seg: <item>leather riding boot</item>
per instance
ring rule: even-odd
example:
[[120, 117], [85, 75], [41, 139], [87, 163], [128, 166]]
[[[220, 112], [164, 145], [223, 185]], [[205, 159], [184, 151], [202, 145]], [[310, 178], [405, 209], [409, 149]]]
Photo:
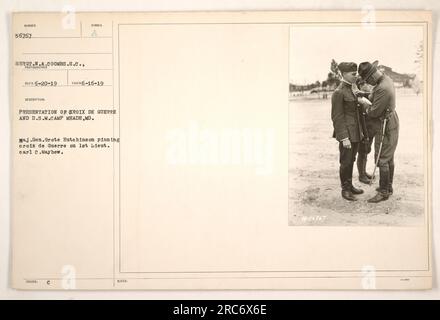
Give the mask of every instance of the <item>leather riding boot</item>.
[[342, 197], [347, 200], [350, 201], [357, 201], [357, 199], [350, 190], [342, 190], [341, 193]]
[[349, 179], [349, 184], [350, 188], [349, 189], [353, 195], [358, 195], [363, 193], [363, 190], [361, 189], [355, 188], [352, 183], [352, 177], [354, 164], [353, 162], [350, 166], [348, 174], [350, 178]]
[[339, 171], [340, 181], [341, 188], [344, 189], [344, 185], [346, 184], [346, 178], [345, 169], [343, 165], [340, 165]]
[[354, 185], [352, 183], [352, 179], [354, 163], [353, 161], [347, 169], [347, 173], [348, 181], [350, 188]]
[[365, 154], [358, 154], [357, 161], [357, 165], [359, 176], [359, 181], [365, 184], [369, 184], [371, 179], [371, 175], [370, 177], [366, 172], [366, 165], [367, 155]]
[[340, 168], [340, 176], [341, 186], [342, 190], [350, 190], [351, 184], [350, 169], [351, 171], [350, 165], [341, 165]]
[[393, 193], [393, 185], [394, 169], [395, 168], [394, 164], [390, 165], [389, 166], [389, 184], [388, 191], [391, 196]]
[[[389, 165], [389, 179], [388, 194], [391, 195], [393, 194], [393, 183], [394, 169], [394, 165]], [[377, 190], [376, 191], [380, 192], [380, 187], [379, 187], [375, 189]]]
[[376, 195], [372, 198], [367, 201], [371, 203], [376, 203], [387, 200], [389, 197], [389, 192], [388, 190], [390, 178], [390, 173], [388, 167], [380, 167], [380, 173], [379, 190]]
[[354, 186], [351, 186], [351, 190], [350, 191], [355, 195], [363, 194], [364, 192], [363, 190], [359, 188], [355, 188]]
[[368, 155], [366, 154], [364, 155], [363, 166], [363, 171], [367, 178], [371, 180], [372, 179], [372, 175], [368, 174], [368, 172], [366, 170], [367, 161]]
[[353, 194], [351, 190], [352, 185], [351, 184], [351, 179], [352, 165], [341, 165], [340, 167], [340, 171], [341, 189], [342, 187], [341, 196], [345, 199], [351, 201], [355, 201], [357, 200]]

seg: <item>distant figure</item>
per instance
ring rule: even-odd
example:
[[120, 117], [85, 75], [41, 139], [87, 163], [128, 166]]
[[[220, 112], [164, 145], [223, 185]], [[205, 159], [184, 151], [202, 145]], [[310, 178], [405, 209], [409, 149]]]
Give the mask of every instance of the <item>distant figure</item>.
[[362, 194], [363, 190], [355, 188], [352, 183], [352, 179], [353, 167], [360, 142], [363, 136], [359, 122], [359, 114], [357, 106], [357, 99], [352, 90], [352, 84], [355, 82], [357, 74], [357, 64], [353, 62], [343, 62], [338, 65], [339, 70], [342, 75], [342, 80], [340, 84], [334, 92], [332, 96], [332, 100], [331, 116], [334, 128], [333, 137], [339, 141], [339, 159], [340, 167], [339, 172], [341, 187], [342, 189], [341, 194], [343, 198], [349, 201], [354, 201], [358, 199], [354, 195]]

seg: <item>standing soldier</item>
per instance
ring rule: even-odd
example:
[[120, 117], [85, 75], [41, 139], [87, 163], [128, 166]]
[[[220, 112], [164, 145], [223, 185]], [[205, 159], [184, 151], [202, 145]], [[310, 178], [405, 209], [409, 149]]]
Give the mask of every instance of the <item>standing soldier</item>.
[[368, 200], [368, 202], [375, 203], [382, 201], [387, 200], [393, 192], [394, 162], [394, 154], [398, 143], [399, 127], [399, 121], [398, 116], [395, 110], [395, 89], [392, 79], [377, 69], [378, 60], [372, 64], [369, 62], [364, 62], [359, 65], [359, 74], [366, 83], [374, 86], [371, 97], [371, 101], [372, 105], [366, 107], [367, 114], [370, 119], [376, 133], [375, 138], [375, 160], [379, 167], [380, 178], [378, 192], [374, 197]]
[[359, 114], [357, 106], [357, 99], [352, 90], [352, 84], [356, 81], [357, 67], [356, 63], [350, 62], [343, 62], [338, 65], [339, 70], [342, 75], [342, 80], [339, 86], [334, 92], [332, 96], [332, 105], [331, 116], [334, 128], [333, 137], [339, 141], [339, 157], [340, 167], [339, 172], [342, 191], [341, 194], [344, 199], [351, 201], [357, 200], [354, 195], [362, 194], [363, 190], [355, 188], [352, 183], [352, 177], [353, 167], [358, 150], [359, 144], [363, 137], [360, 125]]

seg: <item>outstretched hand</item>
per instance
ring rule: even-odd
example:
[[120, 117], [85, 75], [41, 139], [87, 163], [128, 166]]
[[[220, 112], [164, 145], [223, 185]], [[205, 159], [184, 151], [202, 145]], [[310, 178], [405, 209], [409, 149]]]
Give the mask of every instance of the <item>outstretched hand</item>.
[[357, 99], [360, 104], [366, 107], [371, 105], [372, 104], [367, 98], [363, 97], [358, 97]]

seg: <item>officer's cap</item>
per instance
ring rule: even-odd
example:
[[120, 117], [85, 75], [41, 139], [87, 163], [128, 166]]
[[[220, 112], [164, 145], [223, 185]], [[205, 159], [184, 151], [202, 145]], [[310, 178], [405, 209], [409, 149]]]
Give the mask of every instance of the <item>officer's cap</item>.
[[340, 64], [339, 62], [338, 69], [339, 69], [341, 73], [348, 72], [356, 72], [357, 70], [357, 64], [353, 62], [341, 62]]

